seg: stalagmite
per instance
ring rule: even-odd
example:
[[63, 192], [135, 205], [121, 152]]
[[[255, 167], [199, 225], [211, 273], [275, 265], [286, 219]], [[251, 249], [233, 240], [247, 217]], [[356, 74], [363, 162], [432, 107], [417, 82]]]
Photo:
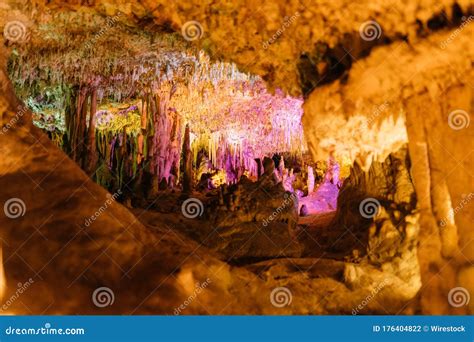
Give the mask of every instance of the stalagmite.
[[307, 168], [307, 174], [308, 172], [307, 180], [307, 184], [308, 192], [309, 194], [313, 192], [314, 190], [315, 183], [315, 179], [314, 172], [312, 167], [308, 165]]
[[185, 130], [184, 136], [182, 154], [183, 152], [183, 167], [184, 165], [183, 174], [183, 192], [188, 193], [192, 192], [193, 188], [193, 166], [192, 164], [193, 160], [190, 147], [190, 128], [187, 123]]
[[76, 156], [76, 161], [85, 169], [85, 159], [86, 153], [85, 149], [87, 136], [87, 117], [89, 106], [88, 107], [90, 96], [90, 92], [86, 87], [84, 90], [84, 97], [79, 118], [77, 135]]
[[95, 171], [98, 159], [96, 145], [96, 139], [95, 116], [97, 109], [97, 88], [93, 88], [91, 95], [91, 100], [89, 118], [89, 122], [87, 134], [86, 144], [87, 144], [85, 156], [86, 162], [85, 170], [91, 177]]

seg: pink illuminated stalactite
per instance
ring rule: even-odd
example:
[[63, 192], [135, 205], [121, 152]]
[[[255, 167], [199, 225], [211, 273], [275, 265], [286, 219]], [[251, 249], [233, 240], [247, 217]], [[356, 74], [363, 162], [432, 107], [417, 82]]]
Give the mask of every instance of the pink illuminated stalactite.
[[[301, 122], [303, 98], [293, 98], [278, 90], [273, 94], [268, 92], [262, 82], [251, 83], [239, 82], [234, 81], [220, 81], [219, 87], [203, 87], [191, 88], [185, 93], [188, 99], [192, 99], [192, 106], [189, 101], [182, 101], [178, 95], [173, 101], [173, 105], [191, 124], [192, 132], [198, 142], [195, 148], [206, 147], [211, 162], [216, 169], [224, 170], [229, 174], [228, 181], [232, 181], [244, 174], [258, 178], [258, 166], [255, 159], [273, 155], [275, 153], [287, 152], [296, 155], [303, 153], [307, 147], [304, 142]], [[281, 182], [284, 166], [284, 160], [278, 176]]]
[[169, 182], [171, 176], [171, 171], [174, 169], [179, 169], [179, 163], [181, 148], [181, 125], [178, 113], [173, 110], [168, 108], [169, 100], [169, 94], [161, 91], [156, 97], [154, 101], [155, 110], [154, 111], [154, 124], [155, 132], [153, 140], [153, 151], [154, 169], [159, 181], [164, 178]]
[[158, 97], [158, 101], [156, 104], [157, 108], [156, 112], [152, 114], [154, 119], [154, 130], [155, 130], [153, 138], [153, 155], [154, 169], [155, 173], [158, 177], [159, 182], [164, 175], [165, 177], [164, 167], [163, 165], [165, 161], [165, 152], [167, 145], [167, 131], [168, 123], [166, 111], [167, 106], [167, 102], [160, 94]]
[[191, 193], [193, 189], [194, 179], [193, 181], [194, 176], [193, 171], [193, 160], [192, 156], [191, 147], [190, 131], [189, 124], [187, 124], [185, 130], [183, 142], [183, 178], [182, 182], [183, 186], [183, 193]]

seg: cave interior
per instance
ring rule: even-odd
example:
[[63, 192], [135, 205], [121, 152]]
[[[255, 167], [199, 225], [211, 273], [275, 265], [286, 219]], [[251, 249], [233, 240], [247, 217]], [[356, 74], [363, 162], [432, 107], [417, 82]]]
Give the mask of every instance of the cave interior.
[[474, 293], [473, 127], [469, 124], [474, 105], [473, 63], [474, 5], [473, 1], [404, 1], [318, 2], [304, 1], [220, 2], [204, 5], [196, 1], [61, 1], [9, 0], [0, 6], [0, 25], [3, 29], [3, 43], [0, 49], [0, 148], [1, 258], [0, 287], [3, 314], [465, 314], [474, 312], [470, 294]]

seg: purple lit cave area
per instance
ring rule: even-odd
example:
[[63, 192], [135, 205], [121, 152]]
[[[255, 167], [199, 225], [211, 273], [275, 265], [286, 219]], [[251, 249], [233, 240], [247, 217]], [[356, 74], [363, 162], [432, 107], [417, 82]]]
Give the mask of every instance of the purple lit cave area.
[[0, 50], [0, 266], [0, 309], [4, 315], [76, 314], [193, 315], [351, 315], [474, 314], [474, 209], [474, 156], [472, 115], [474, 107], [472, 34], [473, 3], [426, 0], [415, 9], [395, 0], [389, 8], [362, 3], [289, 1], [219, 2], [204, 6], [197, 1], [74, 1], [6, 0], [0, 6], [0, 28], [3, 35]]

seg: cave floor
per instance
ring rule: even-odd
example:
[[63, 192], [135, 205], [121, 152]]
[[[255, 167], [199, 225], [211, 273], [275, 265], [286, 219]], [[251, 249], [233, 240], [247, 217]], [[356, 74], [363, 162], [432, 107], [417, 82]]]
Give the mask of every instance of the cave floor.
[[[276, 306], [260, 308], [261, 303], [246, 303], [246, 300], [232, 298], [233, 311], [242, 312], [238, 309], [250, 304], [255, 313], [286, 314], [290, 313], [309, 314], [354, 314], [353, 307], [357, 307], [356, 303], [362, 301], [373, 292], [373, 279], [365, 279], [355, 286], [346, 282], [347, 270], [353, 263], [345, 259], [347, 251], [332, 251], [329, 242], [323, 239], [333, 236], [327, 232], [328, 224], [334, 215], [334, 210], [318, 215], [312, 215], [305, 218], [310, 224], [299, 225], [297, 235], [298, 242], [305, 247], [301, 257], [284, 257], [276, 256], [272, 258], [241, 258], [237, 260], [228, 260], [219, 250], [206, 247], [208, 233], [213, 229], [211, 224], [205, 220], [185, 219], [178, 213], [166, 213], [135, 208], [130, 210], [143, 225], [160, 234], [172, 235], [174, 239], [189, 244], [188, 239], [192, 240], [193, 251], [220, 260], [238, 281], [233, 280], [233, 285], [238, 287], [232, 291], [262, 291], [262, 288], [278, 288], [282, 286], [291, 290], [293, 302], [290, 306], [282, 308]], [[409, 313], [408, 301], [393, 296], [387, 291], [363, 308], [362, 313], [380, 314], [397, 313]], [[362, 265], [358, 272], [366, 273], [372, 270]], [[202, 257], [201, 262], [206, 265], [206, 259]], [[194, 265], [193, 268], [199, 269], [203, 266]], [[229, 312], [229, 306], [221, 312]], [[258, 297], [268, 297], [268, 294], [263, 294]], [[300, 298], [295, 300], [295, 295]], [[211, 313], [215, 309], [209, 309]]]

